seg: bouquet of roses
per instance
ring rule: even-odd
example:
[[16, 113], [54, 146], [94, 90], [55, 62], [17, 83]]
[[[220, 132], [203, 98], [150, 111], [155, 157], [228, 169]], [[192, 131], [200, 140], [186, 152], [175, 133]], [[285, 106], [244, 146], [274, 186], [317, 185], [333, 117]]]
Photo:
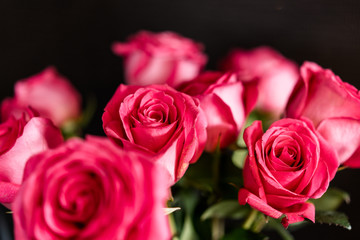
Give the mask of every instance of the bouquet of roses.
[[288, 229], [312, 222], [334, 224], [351, 229], [347, 217], [337, 210], [341, 203], [350, 201], [348, 194], [341, 190], [329, 188], [329, 183], [340, 169], [360, 167], [360, 95], [356, 88], [344, 82], [331, 71], [311, 62], [306, 62], [300, 67], [271, 48], [261, 47], [250, 50], [234, 49], [224, 58], [216, 71], [203, 70], [207, 60], [200, 44], [171, 32], [154, 33], [143, 31], [131, 37], [126, 43], [116, 43], [111, 47], [114, 53], [123, 57], [126, 84], [120, 84], [106, 106], [102, 117], [104, 136], [83, 136], [82, 130], [91, 117], [92, 105], [81, 111], [81, 97], [68, 80], [51, 67], [36, 75], [16, 82], [14, 96], [3, 100], [1, 104], [0, 145], [0, 202], [13, 214], [15, 239], [246, 239], [266, 239], [266, 231], [273, 229], [284, 239], [293, 239]]

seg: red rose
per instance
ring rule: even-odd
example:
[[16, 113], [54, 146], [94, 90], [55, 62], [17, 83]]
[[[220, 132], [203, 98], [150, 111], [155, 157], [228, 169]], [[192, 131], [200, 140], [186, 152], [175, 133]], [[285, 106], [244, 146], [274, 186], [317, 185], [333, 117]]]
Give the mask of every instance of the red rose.
[[163, 178], [164, 172], [140, 154], [130, 151], [125, 152], [112, 143], [108, 139], [91, 137], [84, 141], [77, 139], [71, 139], [59, 148], [41, 153], [31, 158], [26, 167], [23, 184], [13, 204], [13, 213], [16, 239], [134, 239], [157, 239], [161, 240], [170, 239], [169, 226], [163, 208], [168, 192], [166, 183]]
[[195, 162], [199, 157], [204, 149], [206, 140], [206, 120], [204, 115], [199, 106], [198, 100], [183, 93], [177, 91], [166, 85], [154, 85], [146, 87], [120, 85], [119, 87], [105, 108], [105, 111], [102, 117], [104, 130], [107, 136], [115, 142], [126, 149], [136, 147], [141, 150], [156, 156], [157, 162], [166, 167], [170, 174], [172, 183], [179, 180], [185, 172], [189, 164]]
[[20, 117], [26, 108], [30, 106], [34, 109], [43, 117], [50, 118], [56, 126], [61, 126], [67, 121], [79, 117], [81, 104], [81, 98], [79, 94], [70, 83], [67, 79], [57, 73], [54, 67], [49, 67], [40, 73], [26, 79], [19, 81], [15, 84], [15, 94], [14, 98], [9, 98], [4, 100], [1, 105], [1, 118], [3, 122], [10, 116]]
[[206, 116], [208, 124], [207, 129], [207, 143], [205, 149], [210, 152], [215, 150], [220, 140], [220, 147], [223, 148], [236, 141], [247, 116], [254, 106], [256, 101], [256, 90], [252, 91], [246, 91], [252, 88], [245, 88], [242, 82], [238, 80], [237, 74], [233, 73], [205, 72], [193, 80], [180, 85], [180, 90], [192, 96], [197, 97], [200, 101], [200, 106], [203, 110]]
[[335, 152], [327, 143], [313, 128], [310, 122], [293, 119], [283, 119], [273, 123], [267, 131], [263, 133], [260, 121], [256, 121], [249, 127], [245, 130], [244, 139], [249, 151], [243, 171], [244, 176], [244, 188], [240, 189], [239, 194], [239, 203], [243, 205], [247, 203], [256, 209], [273, 218], [280, 218], [284, 213], [283, 224], [285, 227], [290, 223], [301, 221], [307, 218], [314, 222], [315, 212], [314, 206], [310, 203], [305, 202], [310, 198], [319, 198], [327, 189], [330, 181], [334, 176], [337, 170], [338, 162]]
[[27, 161], [31, 156], [47, 149], [56, 147], [61, 144], [63, 140], [60, 130], [55, 127], [50, 120], [38, 117], [33, 117], [27, 122], [24, 115], [22, 118], [16, 120], [15, 118], [11, 117], [6, 121], [0, 124], [0, 203], [9, 208], [10, 208], [16, 194], [22, 182], [25, 165]]
[[352, 167], [360, 167], [360, 95], [358, 90], [350, 84], [344, 82], [329, 69], [323, 69], [315, 63], [305, 62], [301, 68], [301, 79], [294, 90], [287, 107], [286, 115], [294, 118], [305, 117], [311, 120], [317, 130], [331, 145], [337, 152], [340, 163]]
[[260, 47], [250, 50], [235, 49], [229, 54], [223, 63], [223, 69], [229, 71], [234, 71], [239, 73], [241, 82], [253, 82], [257, 83], [258, 93], [258, 99], [256, 108], [262, 111], [273, 114], [275, 117], [279, 117], [285, 109], [289, 97], [299, 77], [298, 69], [297, 65], [269, 47]]
[[162, 84], [166, 83], [171, 86], [175, 86], [182, 82], [187, 81], [197, 76], [206, 62], [206, 56], [201, 52], [202, 48], [201, 45], [194, 42], [190, 39], [183, 37], [172, 32], [153, 33], [146, 31], [141, 31], [130, 38], [128, 42], [124, 43], [114, 43], [113, 50], [115, 54], [125, 57], [125, 62], [126, 83], [134, 85], [143, 85]]

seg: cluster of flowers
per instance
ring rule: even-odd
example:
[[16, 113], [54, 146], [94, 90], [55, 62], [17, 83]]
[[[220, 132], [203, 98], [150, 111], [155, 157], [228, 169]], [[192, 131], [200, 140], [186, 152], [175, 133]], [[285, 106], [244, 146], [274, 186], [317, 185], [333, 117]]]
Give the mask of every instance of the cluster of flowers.
[[300, 68], [294, 63], [268, 47], [261, 47], [251, 50], [233, 50], [221, 63], [218, 71], [203, 71], [207, 58], [202, 51], [202, 46], [191, 40], [170, 32], [154, 33], [143, 31], [133, 36], [125, 43], [114, 43], [113, 48], [114, 53], [124, 57], [125, 79], [127, 85], [121, 83], [106, 106], [102, 118], [105, 137], [95, 136], [64, 138], [61, 129], [81, 119], [81, 97], [65, 78], [59, 75], [54, 68], [49, 68], [34, 76], [16, 83], [14, 97], [3, 100], [1, 104], [0, 147], [0, 202], [12, 211], [16, 239], [171, 239], [170, 224], [164, 210], [167, 201], [171, 196], [169, 189], [182, 178], [191, 163], [195, 163], [204, 152], [211, 153], [234, 145], [245, 126], [246, 120], [252, 111], [267, 113], [274, 121], [264, 133], [261, 121], [255, 121], [245, 129], [243, 136], [248, 152], [243, 169], [243, 183], [238, 192], [238, 201], [240, 205], [248, 204], [253, 208], [273, 218], [281, 218], [283, 226], [308, 219], [315, 222], [315, 207], [307, 200], [321, 197], [327, 190], [340, 165], [360, 168], [360, 96], [358, 90], [344, 82], [330, 70], [324, 69], [313, 62], [305, 62]]

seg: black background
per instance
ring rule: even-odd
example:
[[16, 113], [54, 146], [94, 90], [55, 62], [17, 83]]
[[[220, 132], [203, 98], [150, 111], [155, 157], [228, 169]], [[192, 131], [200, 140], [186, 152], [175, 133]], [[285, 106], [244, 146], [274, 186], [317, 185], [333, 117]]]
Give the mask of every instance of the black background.
[[[97, 112], [86, 133], [102, 135], [101, 122], [102, 110], [123, 78], [122, 60], [111, 53], [110, 46], [114, 41], [124, 41], [126, 37], [142, 29], [154, 31], [171, 30], [203, 43], [209, 59], [206, 69], [215, 69], [218, 60], [234, 47], [249, 48], [267, 44], [299, 64], [306, 60], [314, 61], [326, 68], [330, 68], [345, 81], [360, 88], [360, 80], [358, 75], [360, 64], [360, 1], [339, 0], [298, 0], [294, 1], [278, 0], [178, 0], [124, 1], [109, 0], [35, 1], [0, 0], [0, 97], [4, 97], [13, 95], [13, 84], [18, 80], [39, 72], [49, 65], [55, 65], [59, 72], [69, 78], [84, 97], [95, 95], [98, 102]], [[349, 192], [352, 197], [352, 203], [341, 208], [349, 215], [353, 227], [351, 231], [332, 226], [312, 225], [294, 232], [296, 239], [360, 239], [360, 197], [358, 186], [360, 186], [360, 170], [347, 170], [338, 173], [332, 184]], [[6, 231], [3, 212], [2, 212], [0, 239], [5, 239]]]

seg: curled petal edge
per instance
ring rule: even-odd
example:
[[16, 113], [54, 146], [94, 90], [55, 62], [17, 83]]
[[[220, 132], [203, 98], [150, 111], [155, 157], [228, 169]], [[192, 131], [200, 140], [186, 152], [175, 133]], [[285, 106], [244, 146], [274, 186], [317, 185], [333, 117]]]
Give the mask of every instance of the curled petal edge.
[[270, 217], [278, 219], [282, 216], [284, 216], [281, 221], [282, 225], [287, 228], [289, 224], [299, 222], [308, 219], [313, 222], [315, 222], [315, 208], [313, 204], [305, 202], [300, 204], [296, 204], [280, 211], [270, 206], [262, 199], [245, 189], [240, 189], [238, 195], [238, 200], [240, 205], [244, 205], [247, 203], [253, 208], [261, 212]]

